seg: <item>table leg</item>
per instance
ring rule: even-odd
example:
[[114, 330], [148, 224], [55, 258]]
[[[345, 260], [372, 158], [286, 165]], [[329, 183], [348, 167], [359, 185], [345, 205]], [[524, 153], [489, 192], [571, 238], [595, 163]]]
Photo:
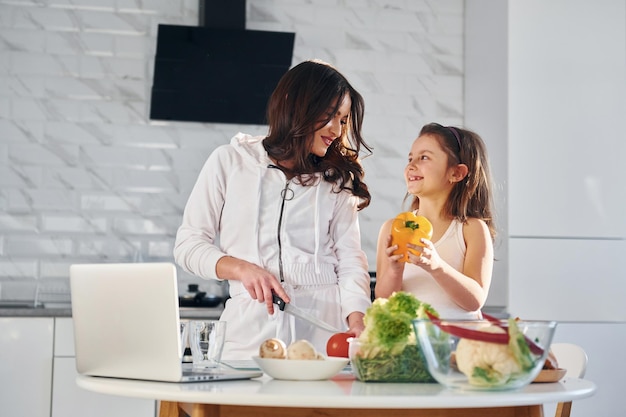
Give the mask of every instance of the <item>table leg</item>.
[[561, 417], [569, 417], [571, 412], [572, 404], [571, 400], [570, 402], [559, 402], [557, 405], [556, 412], [556, 416]]
[[163, 401], [159, 401], [159, 417], [182, 417], [184, 416], [178, 406], [178, 402]]
[[166, 401], [161, 401], [159, 408], [159, 417], [220, 417], [220, 406], [212, 404], [181, 403]]
[[317, 416], [332, 417], [378, 417], [382, 416], [389, 417], [544, 417], [543, 405], [536, 405], [512, 407], [484, 408], [427, 409], [354, 409], [332, 408], [306, 408], [284, 407], [263, 407], [224, 405], [178, 403], [162, 401], [159, 417], [291, 417], [313, 417]]

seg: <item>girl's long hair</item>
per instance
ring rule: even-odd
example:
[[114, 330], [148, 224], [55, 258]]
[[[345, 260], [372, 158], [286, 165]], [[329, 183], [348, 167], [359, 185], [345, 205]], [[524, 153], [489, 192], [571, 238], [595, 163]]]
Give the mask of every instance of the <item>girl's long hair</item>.
[[[436, 123], [430, 123], [422, 127], [419, 135], [429, 134], [436, 138], [442, 148], [448, 154], [448, 166], [452, 167], [458, 164], [465, 164], [468, 168], [468, 173], [466, 177], [455, 184], [443, 208], [445, 215], [451, 216], [461, 222], [465, 222], [469, 218], [477, 218], [486, 222], [493, 240], [497, 234], [493, 214], [492, 181], [488, 161], [488, 157], [485, 144], [479, 135], [469, 130], [455, 127], [446, 127]], [[414, 197], [410, 207], [414, 210], [419, 209], [419, 197]]]
[[[345, 190], [360, 198], [359, 210], [368, 206], [371, 200], [371, 196], [367, 186], [363, 181], [364, 171], [359, 159], [361, 147], [371, 153], [371, 148], [364, 140], [361, 133], [364, 111], [364, 99], [350, 84], [345, 77], [330, 65], [320, 61], [312, 60], [300, 63], [291, 69], [282, 77], [270, 98], [267, 109], [267, 119], [269, 126], [269, 132], [263, 143], [270, 157], [277, 161], [293, 161], [294, 165], [290, 169], [280, 166], [285, 172], [295, 177], [304, 185], [311, 185], [316, 181], [314, 173], [321, 173], [323, 180], [337, 185], [336, 193]], [[347, 93], [352, 102], [348, 122], [342, 130], [342, 136], [334, 141], [323, 158], [310, 153], [315, 131], [330, 121], [336, 114], [343, 98]]]

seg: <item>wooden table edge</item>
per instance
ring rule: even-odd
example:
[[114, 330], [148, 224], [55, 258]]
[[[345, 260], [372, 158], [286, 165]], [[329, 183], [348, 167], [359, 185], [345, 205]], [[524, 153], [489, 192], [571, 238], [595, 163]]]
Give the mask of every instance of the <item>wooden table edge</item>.
[[190, 403], [167, 401], [160, 401], [158, 417], [287, 417], [310, 417], [314, 416], [335, 417], [378, 417], [382, 416], [389, 417], [544, 417], [542, 404], [502, 407], [454, 408], [445, 408], [441, 409], [433, 408], [416, 409], [394, 408], [387, 409], [383, 408], [334, 408], [249, 406]]

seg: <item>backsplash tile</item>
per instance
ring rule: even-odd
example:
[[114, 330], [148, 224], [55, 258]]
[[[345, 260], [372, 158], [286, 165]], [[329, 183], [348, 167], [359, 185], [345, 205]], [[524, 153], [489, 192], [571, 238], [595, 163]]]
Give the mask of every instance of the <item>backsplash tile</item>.
[[45, 257], [60, 257], [71, 256], [73, 252], [74, 241], [69, 237], [60, 237], [56, 234], [52, 235], [42, 236], [42, 234], [31, 235], [5, 236], [5, 249], [4, 253], [9, 257], [21, 258], [30, 257], [34, 258]]
[[25, 232], [29, 233], [38, 232], [39, 230], [37, 223], [37, 217], [32, 215], [22, 215], [18, 214], [14, 215], [4, 214], [0, 214], [0, 228], [7, 233], [12, 233]]
[[[198, 2], [194, 0], [27, 0], [0, 4], [0, 281], [36, 281], [46, 279], [67, 279], [69, 264], [83, 262], [172, 261], [172, 246], [185, 202], [200, 170], [210, 152], [239, 132], [266, 134], [266, 126], [156, 121], [148, 119], [158, 23], [198, 25]], [[248, 0], [246, 29], [296, 32], [293, 64], [309, 58], [325, 59], [342, 71], [365, 98], [364, 136], [375, 152], [364, 160], [367, 181], [373, 194], [372, 204], [360, 214], [363, 245], [373, 270], [379, 225], [402, 209], [405, 188], [402, 173], [409, 145], [425, 122], [463, 123], [463, 0]], [[193, 279], [181, 271], [181, 281]]]

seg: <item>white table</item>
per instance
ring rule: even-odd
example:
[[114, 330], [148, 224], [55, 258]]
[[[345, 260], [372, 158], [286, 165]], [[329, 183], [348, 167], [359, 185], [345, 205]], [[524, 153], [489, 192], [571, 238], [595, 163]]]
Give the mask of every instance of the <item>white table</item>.
[[[192, 383], [167, 383], [79, 376], [76, 383], [81, 387], [99, 393], [140, 398], [156, 399], [161, 402], [159, 417], [178, 417], [180, 408], [193, 417], [240, 417], [245, 416], [264, 417], [309, 416], [316, 415], [350, 417], [410, 417], [490, 417], [543, 417], [543, 404], [576, 400], [592, 396], [596, 389], [595, 384], [586, 380], [566, 378], [556, 383], [534, 383], [520, 390], [499, 392], [461, 391], [447, 389], [438, 384], [400, 383], [376, 383], [356, 381], [351, 375], [341, 374], [332, 379], [324, 381], [287, 381], [275, 380], [265, 376], [252, 380]], [[314, 414], [321, 409], [324, 414]]]

